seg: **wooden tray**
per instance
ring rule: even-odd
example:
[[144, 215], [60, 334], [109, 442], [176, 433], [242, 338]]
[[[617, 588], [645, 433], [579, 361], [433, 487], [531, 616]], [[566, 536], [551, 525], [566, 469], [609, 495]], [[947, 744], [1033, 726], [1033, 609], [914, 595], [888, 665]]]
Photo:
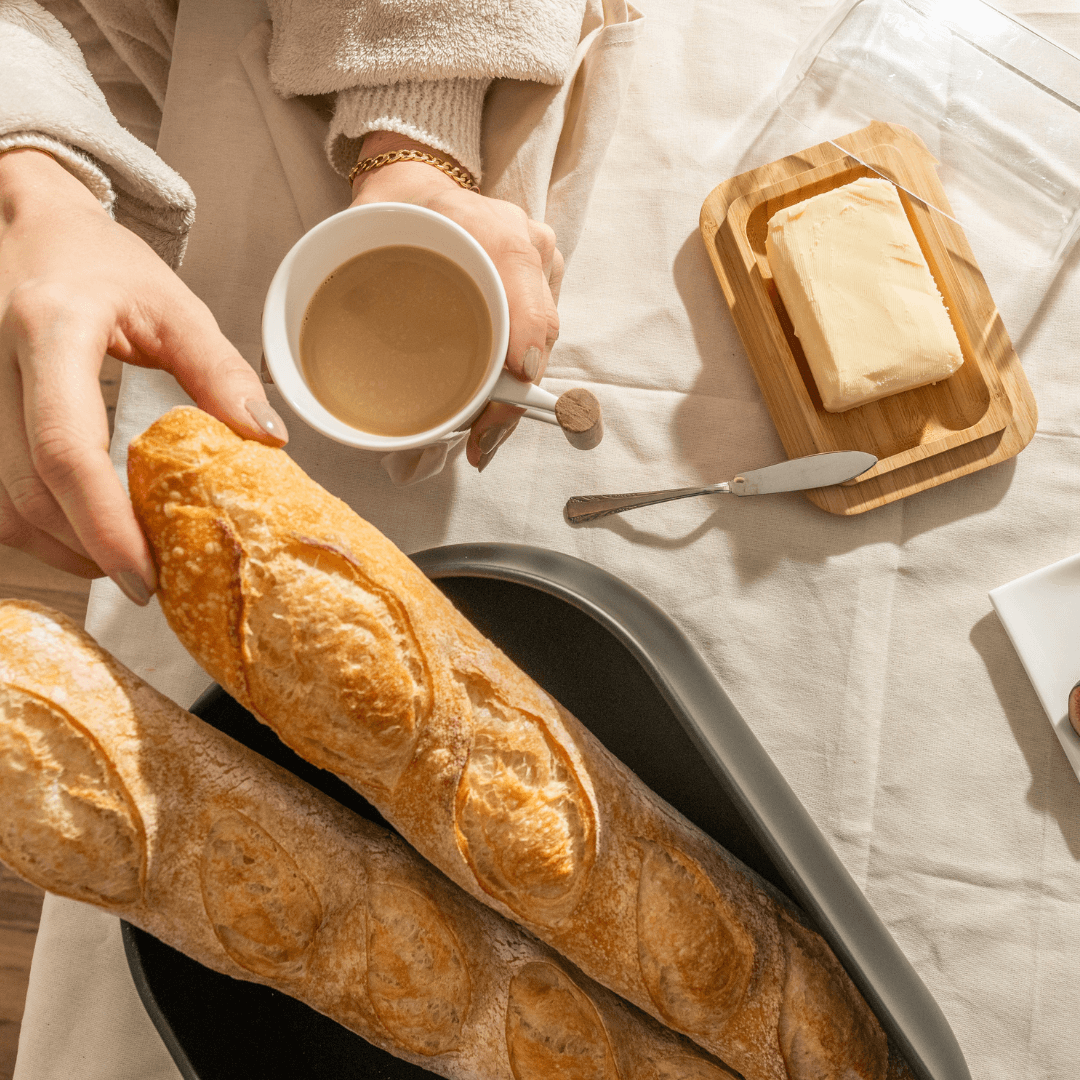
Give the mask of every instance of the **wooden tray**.
[[900, 189], [899, 196], [951, 316], [965, 362], [951, 378], [839, 413], [826, 412], [770, 272], [765, 252], [766, 223], [777, 210], [865, 176], [883, 175], [944, 210], [951, 211], [934, 169], [935, 161], [919, 138], [906, 128], [876, 122], [846, 137], [819, 145], [728, 180], [712, 191], [701, 208], [701, 231], [712, 262], [775, 425], [790, 457], [840, 450], [864, 450], [880, 458], [876, 467], [846, 485], [809, 491], [806, 497], [823, 509], [836, 514], [857, 514], [1018, 454], [1034, 435], [1037, 413], [1031, 391], [977, 263], [960, 226]]

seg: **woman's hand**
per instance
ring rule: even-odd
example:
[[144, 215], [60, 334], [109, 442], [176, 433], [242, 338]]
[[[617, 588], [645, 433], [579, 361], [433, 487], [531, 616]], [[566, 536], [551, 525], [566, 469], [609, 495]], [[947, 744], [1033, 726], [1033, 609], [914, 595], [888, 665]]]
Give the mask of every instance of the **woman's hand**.
[[[485, 249], [495, 265], [506, 291], [510, 317], [509, 345], [506, 368], [524, 382], [539, 382], [560, 327], [556, 305], [564, 264], [551, 228], [530, 220], [520, 207], [466, 190], [437, 168], [423, 162], [401, 161], [356, 176], [352, 206], [381, 201], [409, 202], [437, 211], [465, 228]], [[523, 410], [507, 405], [490, 402], [472, 427], [466, 450], [468, 461], [482, 471], [517, 424]], [[396, 150], [416, 149], [457, 164], [445, 154], [391, 132], [370, 133], [363, 142], [362, 157], [370, 157]]]
[[109, 575], [133, 601], [145, 604], [157, 585], [152, 558], [127, 496], [108, 458], [108, 425], [97, 376], [106, 353], [130, 363], [170, 371], [196, 403], [244, 436], [279, 446], [288, 439], [283, 423], [268, 404], [258, 376], [221, 333], [211, 312], [138, 236], [113, 221], [86, 188], [48, 155], [29, 149], [0, 154], [0, 543], [21, 549], [58, 568], [86, 577]]

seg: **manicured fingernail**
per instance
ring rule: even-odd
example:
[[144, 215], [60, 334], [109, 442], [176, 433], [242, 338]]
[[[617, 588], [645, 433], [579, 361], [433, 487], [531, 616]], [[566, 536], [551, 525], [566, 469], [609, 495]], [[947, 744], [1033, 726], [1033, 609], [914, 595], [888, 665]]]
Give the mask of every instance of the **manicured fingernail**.
[[491, 427], [485, 430], [478, 439], [478, 448], [483, 452], [478, 464], [478, 472], [483, 472], [494, 456], [497, 450], [516, 428], [519, 418], [514, 419]]
[[138, 573], [134, 571], [123, 571], [111, 575], [113, 581], [129, 600], [140, 606], [145, 606], [150, 602], [151, 593], [146, 584]]
[[517, 418], [488, 426], [478, 437], [477, 446], [483, 455], [493, 452], [511, 432], [516, 425]]
[[523, 357], [522, 364], [523, 371], [529, 382], [536, 382], [539, 373], [542, 356], [541, 351], [538, 347], [532, 346], [527, 349]]
[[283, 421], [273, 408], [264, 400], [252, 399], [245, 402], [245, 408], [258, 427], [271, 437], [283, 443], [287, 441], [288, 435]]

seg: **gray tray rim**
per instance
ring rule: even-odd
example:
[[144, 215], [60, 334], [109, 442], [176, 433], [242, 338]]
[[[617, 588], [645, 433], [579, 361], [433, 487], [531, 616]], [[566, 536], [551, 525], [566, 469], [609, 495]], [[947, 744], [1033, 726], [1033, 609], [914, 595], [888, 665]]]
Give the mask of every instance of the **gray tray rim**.
[[623, 643], [643, 667], [781, 874], [791, 897], [809, 915], [811, 924], [822, 934], [919, 1080], [972, 1080], [957, 1039], [935, 999], [695, 647], [669, 615], [643, 593], [602, 568], [561, 552], [527, 545], [502, 543], [472, 543], [431, 548], [409, 556], [429, 578], [486, 577], [525, 584], [560, 598], [592, 617]]
[[[561, 552], [521, 544], [473, 543], [431, 548], [409, 556], [431, 580], [460, 577], [488, 578], [526, 585], [563, 600], [590, 616], [619, 640], [642, 666], [780, 873], [790, 895], [829, 944], [919, 1080], [972, 1080], [958, 1042], [939, 1006], [688, 637], [661, 608], [641, 592], [602, 568]], [[184, 1079], [199, 1079], [150, 989], [131, 925], [121, 923], [125, 955], [138, 993]]]

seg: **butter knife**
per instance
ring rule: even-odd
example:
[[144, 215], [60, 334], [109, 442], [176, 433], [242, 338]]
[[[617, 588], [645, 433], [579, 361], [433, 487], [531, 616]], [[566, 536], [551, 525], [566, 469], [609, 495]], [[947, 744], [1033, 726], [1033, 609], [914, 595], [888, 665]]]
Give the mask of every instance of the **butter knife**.
[[701, 495], [723, 493], [744, 496], [806, 490], [839, 484], [856, 477], [874, 466], [878, 459], [872, 454], [856, 451], [843, 451], [806, 456], [737, 475], [733, 480], [705, 486], [613, 495], [575, 496], [567, 501], [564, 511], [567, 521], [575, 524], [593, 520], [639, 507]]

